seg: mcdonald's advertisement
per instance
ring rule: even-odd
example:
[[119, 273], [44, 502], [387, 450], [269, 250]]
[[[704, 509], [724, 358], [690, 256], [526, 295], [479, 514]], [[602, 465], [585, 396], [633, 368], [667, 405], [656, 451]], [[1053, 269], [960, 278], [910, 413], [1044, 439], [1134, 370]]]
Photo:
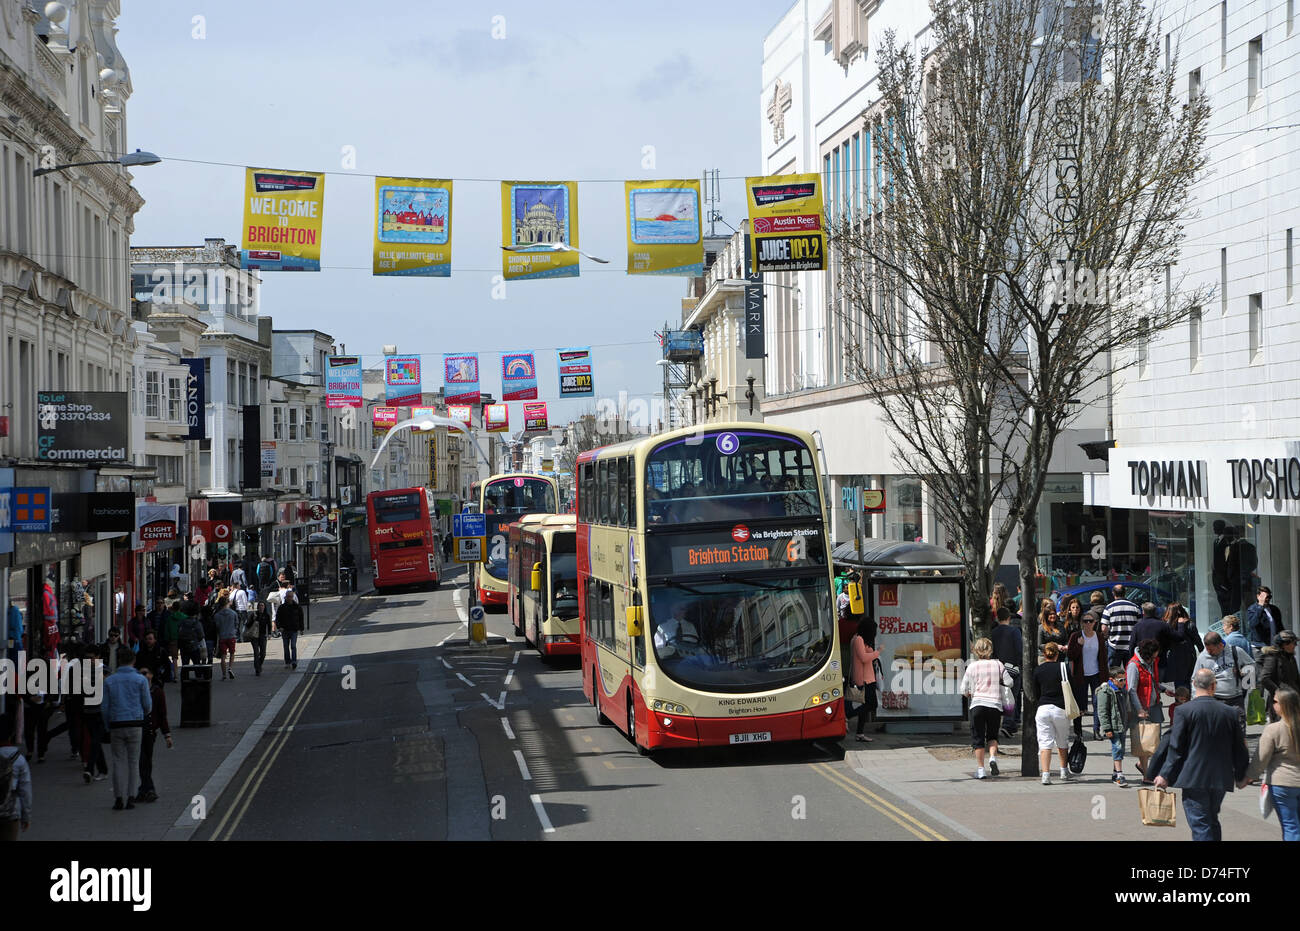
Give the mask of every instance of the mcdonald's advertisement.
[[[502, 186], [502, 222], [503, 274], [506, 281], [579, 276], [578, 232], [577, 182], [535, 182], [503, 181]], [[571, 246], [571, 251], [559, 247]]]
[[820, 177], [817, 173], [747, 178], [746, 185], [754, 273], [808, 270], [824, 270], [826, 266], [826, 240], [823, 196]]
[[450, 277], [451, 269], [451, 218], [452, 184], [451, 180], [437, 180], [379, 177], [375, 179], [376, 214], [373, 259], [373, 275], [380, 276]]
[[627, 218], [628, 273], [697, 276], [703, 275], [703, 251], [700, 206], [700, 182], [696, 180], [673, 180], [669, 181], [625, 181], [625, 195]]
[[319, 173], [247, 168], [246, 173], [243, 240], [241, 263], [243, 268], [264, 271], [320, 271], [324, 173]]

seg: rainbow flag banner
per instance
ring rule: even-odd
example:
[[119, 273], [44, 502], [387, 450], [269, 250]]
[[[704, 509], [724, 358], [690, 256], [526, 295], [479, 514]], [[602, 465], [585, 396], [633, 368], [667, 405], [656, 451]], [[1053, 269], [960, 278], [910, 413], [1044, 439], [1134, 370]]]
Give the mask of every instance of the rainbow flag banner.
[[502, 358], [502, 400], [507, 402], [535, 400], [538, 396], [535, 359], [534, 354], [530, 353], [503, 353]]

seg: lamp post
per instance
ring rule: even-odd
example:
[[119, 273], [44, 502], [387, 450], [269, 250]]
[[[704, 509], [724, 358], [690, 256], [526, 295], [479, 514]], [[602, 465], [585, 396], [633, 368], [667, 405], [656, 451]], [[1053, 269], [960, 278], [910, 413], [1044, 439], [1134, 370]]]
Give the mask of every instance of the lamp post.
[[39, 168], [33, 171], [33, 178], [70, 168], [104, 164], [116, 164], [126, 167], [135, 167], [153, 165], [158, 163], [163, 159], [155, 154], [137, 149], [135, 152], [125, 154], [115, 159], [97, 160], [65, 164]]
[[745, 396], [749, 403], [749, 413], [752, 415], [754, 411], [754, 404], [756, 396], [754, 390], [755, 376], [750, 368], [746, 374], [746, 380], [748, 385]]

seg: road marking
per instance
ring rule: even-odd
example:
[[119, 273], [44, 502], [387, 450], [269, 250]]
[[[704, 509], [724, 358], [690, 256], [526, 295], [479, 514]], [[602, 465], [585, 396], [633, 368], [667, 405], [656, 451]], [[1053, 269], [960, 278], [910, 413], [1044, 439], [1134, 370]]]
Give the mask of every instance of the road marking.
[[574, 722], [575, 720], [574, 715], [567, 713], [565, 713], [564, 716], [567, 722]]
[[458, 629], [454, 630], [439, 642], [438, 646], [443, 646], [451, 639], [459, 634], [460, 632], [459, 628], [467, 627], [466, 623], [462, 621]]
[[[247, 778], [213, 835], [216, 840], [230, 840], [258, 791], [264, 779], [291, 735], [294, 727], [305, 711], [309, 697], [321, 681], [321, 677], [313, 677], [309, 682], [287, 717], [285, 727], [272, 740], [267, 750]], [[220, 834], [230, 820], [229, 828], [223, 838]]]
[[500, 720], [505, 733], [508, 739], [512, 740], [516, 739], [514, 733], [511, 728], [507, 718], [502, 717]]
[[509, 685], [512, 679], [513, 675], [513, 669], [509, 670], [505, 679], [504, 683], [507, 687]]
[[486, 702], [497, 710], [499, 711], [504, 710], [506, 694], [506, 692], [502, 691], [498, 700], [494, 701], [485, 693], [480, 693]]
[[472, 688], [475, 684], [469, 679], [461, 673], [457, 673], [457, 677], [464, 683]]
[[522, 651], [516, 651], [512, 661], [512, 665], [517, 664], [522, 653]]
[[554, 833], [555, 831], [546, 813], [539, 795], [533, 794], [530, 798], [543, 829], [544, 833]]
[[583, 738], [584, 742], [591, 743], [593, 742], [593, 739], [589, 736], [584, 735]]
[[853, 796], [897, 823], [921, 840], [948, 840], [945, 836], [887, 801], [859, 785], [833, 768], [829, 763], [813, 764], [812, 769]]
[[454, 667], [444, 658], [440, 657], [440, 659], [445, 668], [451, 669]]
[[526, 764], [522, 751], [517, 749], [513, 751], [521, 773], [521, 777], [526, 781], [531, 781], [531, 775]]

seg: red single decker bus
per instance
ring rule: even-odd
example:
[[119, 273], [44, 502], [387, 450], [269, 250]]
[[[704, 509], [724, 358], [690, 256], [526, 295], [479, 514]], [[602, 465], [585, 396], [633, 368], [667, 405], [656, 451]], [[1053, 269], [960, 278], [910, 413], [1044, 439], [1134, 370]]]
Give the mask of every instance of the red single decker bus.
[[441, 549], [433, 522], [434, 506], [431, 493], [426, 487], [371, 492], [367, 497], [367, 512], [369, 536], [376, 590], [409, 585], [429, 585], [435, 589], [439, 584], [441, 569]]

